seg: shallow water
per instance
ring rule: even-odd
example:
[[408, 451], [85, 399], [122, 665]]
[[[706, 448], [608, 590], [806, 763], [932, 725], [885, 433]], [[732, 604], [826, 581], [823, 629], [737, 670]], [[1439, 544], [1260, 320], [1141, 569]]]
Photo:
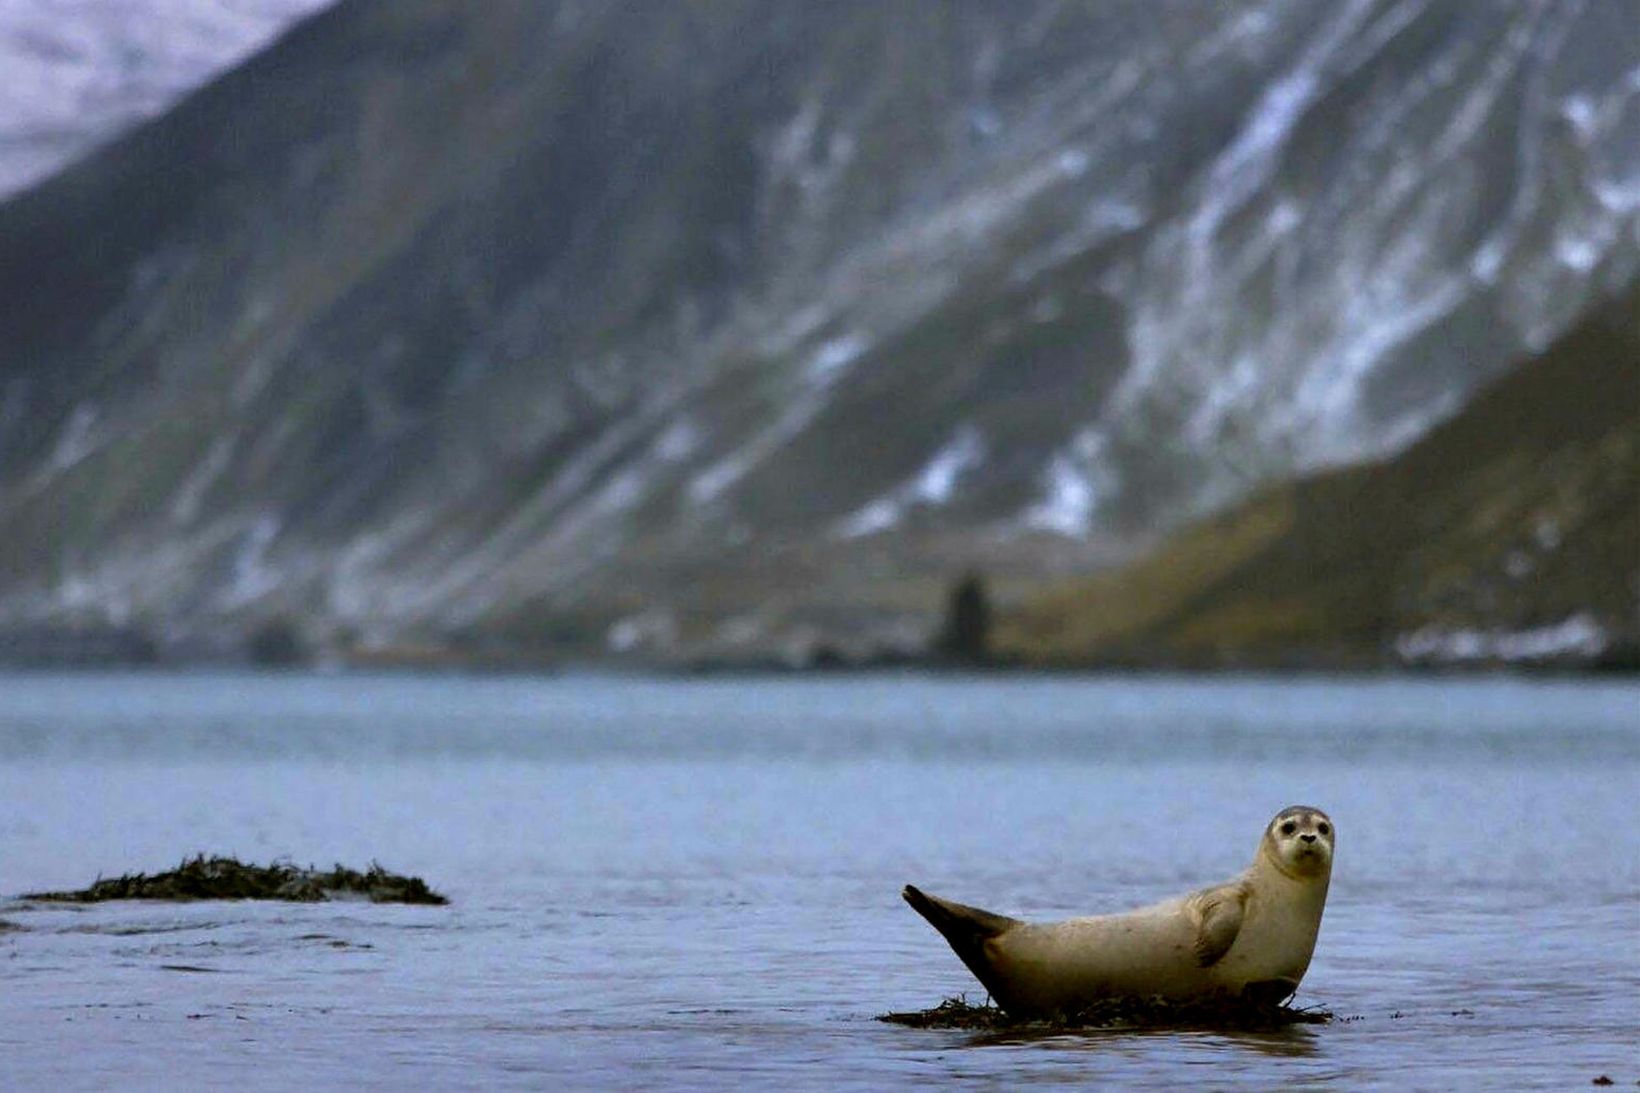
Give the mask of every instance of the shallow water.
[[[921, 1079], [1004, 1088], [1096, 1082], [1367, 1087], [1585, 1086], [1601, 1073], [1630, 1088], [1640, 1079], [1640, 684], [1616, 681], [865, 677], [710, 679], [0, 674], [0, 895], [85, 885], [99, 874], [168, 868], [194, 850], [414, 871], [455, 901], [449, 908], [244, 903], [33, 906], [1, 899], [0, 950], [0, 1087], [228, 1085], [875, 1088]], [[1223, 879], [1244, 866], [1269, 815], [1290, 802], [1323, 806], [1339, 825], [1339, 852], [1321, 943], [1297, 1000], [1347, 1019], [1273, 1034], [1115, 1033], [1006, 1038], [888, 1026], [873, 1017], [981, 991], [938, 937], [897, 898], [903, 882], [1028, 918], [1115, 910]]]

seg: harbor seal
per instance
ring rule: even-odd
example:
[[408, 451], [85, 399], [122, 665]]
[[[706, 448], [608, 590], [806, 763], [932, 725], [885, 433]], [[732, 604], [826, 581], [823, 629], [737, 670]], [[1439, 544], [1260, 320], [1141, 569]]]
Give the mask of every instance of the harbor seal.
[[936, 928], [1004, 1010], [1015, 1017], [1070, 1016], [1102, 999], [1130, 997], [1182, 1002], [1232, 996], [1273, 1003], [1289, 998], [1307, 969], [1317, 940], [1330, 878], [1336, 832], [1329, 817], [1318, 809], [1297, 805], [1280, 811], [1266, 827], [1251, 866], [1235, 880], [1123, 914], [1084, 917], [1048, 924], [1033, 924], [933, 897], [908, 884], [902, 893], [907, 902]]

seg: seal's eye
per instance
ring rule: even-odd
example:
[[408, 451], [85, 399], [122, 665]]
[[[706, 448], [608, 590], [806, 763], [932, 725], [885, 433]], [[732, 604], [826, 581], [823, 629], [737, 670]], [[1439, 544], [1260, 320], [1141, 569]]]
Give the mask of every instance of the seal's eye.
[[1322, 835], [1329, 835], [1331, 830], [1329, 824], [1322, 822], [1317, 825], [1317, 831]]
[[1296, 822], [1289, 820], [1281, 825], [1280, 832], [1284, 835], [1290, 836], [1296, 831]]

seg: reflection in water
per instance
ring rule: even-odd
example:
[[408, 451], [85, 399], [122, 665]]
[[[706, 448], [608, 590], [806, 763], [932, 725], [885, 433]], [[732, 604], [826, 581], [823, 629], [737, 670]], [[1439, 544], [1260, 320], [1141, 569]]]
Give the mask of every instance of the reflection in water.
[[1314, 1026], [1292, 1026], [1287, 1028], [1257, 1032], [1235, 1031], [1223, 1034], [1222, 1039], [1227, 1043], [1237, 1047], [1249, 1049], [1258, 1054], [1277, 1057], [1308, 1057], [1316, 1054], [1319, 1034]]
[[1029, 1027], [969, 1034], [960, 1041], [960, 1046], [967, 1048], [1015, 1047], [1031, 1045], [1053, 1049], [1102, 1051], [1119, 1050], [1141, 1039], [1190, 1041], [1248, 1049], [1257, 1054], [1278, 1057], [1308, 1057], [1315, 1054], [1318, 1042], [1316, 1027], [1296, 1025], [1291, 1027], [1259, 1031], [1232, 1030], [1208, 1032], [1150, 1028], [1142, 1029], [1068, 1029], [1048, 1027]]

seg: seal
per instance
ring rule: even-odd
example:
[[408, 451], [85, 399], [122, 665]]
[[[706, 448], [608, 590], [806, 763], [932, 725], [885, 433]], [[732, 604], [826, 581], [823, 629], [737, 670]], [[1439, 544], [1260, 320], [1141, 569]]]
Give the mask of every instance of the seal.
[[1308, 967], [1317, 939], [1330, 878], [1335, 840], [1334, 826], [1324, 811], [1295, 805], [1279, 812], [1266, 827], [1250, 868], [1231, 881], [1126, 913], [1076, 918], [1048, 924], [1033, 924], [928, 895], [908, 884], [902, 893], [907, 902], [938, 930], [1003, 1010], [1016, 1017], [1070, 1016], [1101, 999], [1129, 997], [1190, 1001], [1229, 996], [1276, 1004], [1292, 995]]

